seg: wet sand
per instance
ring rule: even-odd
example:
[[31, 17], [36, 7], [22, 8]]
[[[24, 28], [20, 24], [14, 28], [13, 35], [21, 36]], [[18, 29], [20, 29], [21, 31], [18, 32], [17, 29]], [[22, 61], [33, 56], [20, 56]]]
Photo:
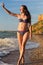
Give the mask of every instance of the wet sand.
[[[40, 46], [39, 48], [31, 49], [26, 49], [25, 52], [25, 65], [43, 65], [43, 35], [33, 35], [32, 40], [30, 41], [39, 42]], [[19, 52], [20, 51], [17, 50], [13, 51], [8, 55], [4, 57], [3, 56], [1, 60], [6, 63], [11, 64], [12, 64], [16, 65], [19, 57]]]

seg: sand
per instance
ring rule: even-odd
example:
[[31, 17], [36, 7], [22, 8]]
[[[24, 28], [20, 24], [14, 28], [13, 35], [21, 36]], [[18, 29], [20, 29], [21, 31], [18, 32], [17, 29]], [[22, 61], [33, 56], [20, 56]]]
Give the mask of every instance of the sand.
[[[32, 40], [30, 41], [39, 42], [40, 46], [39, 48], [31, 49], [26, 49], [25, 52], [25, 65], [43, 65], [43, 35], [33, 35]], [[16, 65], [18, 60], [19, 54], [19, 50], [15, 50], [15, 51], [10, 52], [10, 54], [4, 57], [3, 56], [1, 60], [6, 63], [11, 64], [12, 64]]]

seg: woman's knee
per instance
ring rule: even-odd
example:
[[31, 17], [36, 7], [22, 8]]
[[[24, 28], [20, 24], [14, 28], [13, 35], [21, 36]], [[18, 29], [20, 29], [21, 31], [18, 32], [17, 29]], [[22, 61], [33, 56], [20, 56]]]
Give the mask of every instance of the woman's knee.
[[26, 43], [26, 41], [22, 41], [22, 47], [25, 47]]
[[25, 44], [22, 44], [22, 49], [25, 49]]

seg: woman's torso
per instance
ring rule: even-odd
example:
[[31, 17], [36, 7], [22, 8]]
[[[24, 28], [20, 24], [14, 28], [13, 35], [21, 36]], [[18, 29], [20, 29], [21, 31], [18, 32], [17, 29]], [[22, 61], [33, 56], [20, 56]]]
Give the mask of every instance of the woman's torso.
[[28, 29], [28, 23], [25, 23], [29, 21], [23, 22], [25, 21], [24, 20], [28, 18], [27, 16], [22, 16], [22, 15], [18, 17], [18, 19], [22, 19], [23, 21], [19, 22], [18, 27], [19, 32], [20, 31], [24, 31], [24, 30]]

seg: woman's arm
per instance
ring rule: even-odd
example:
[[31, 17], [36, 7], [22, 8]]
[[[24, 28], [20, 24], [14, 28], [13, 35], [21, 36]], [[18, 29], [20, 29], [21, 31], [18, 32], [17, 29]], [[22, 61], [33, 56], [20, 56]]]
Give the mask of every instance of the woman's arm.
[[4, 3], [2, 3], [2, 7], [9, 15], [17, 17], [21, 14], [19, 14], [13, 13], [6, 8], [5, 7]]
[[32, 38], [32, 27], [30, 23], [29, 30], [30, 33], [29, 34], [30, 41]]

